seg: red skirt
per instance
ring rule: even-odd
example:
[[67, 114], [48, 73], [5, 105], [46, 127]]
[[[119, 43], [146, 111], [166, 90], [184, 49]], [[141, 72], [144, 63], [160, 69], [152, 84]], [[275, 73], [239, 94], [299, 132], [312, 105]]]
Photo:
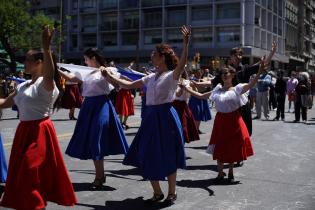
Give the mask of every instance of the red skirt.
[[122, 89], [120, 89], [116, 96], [115, 105], [115, 109], [117, 114], [124, 116], [127, 116], [134, 115], [134, 105], [132, 95], [130, 90]]
[[186, 102], [184, 101], [175, 100], [174, 102], [173, 100], [172, 106], [174, 107], [178, 114], [182, 125], [182, 127], [184, 139], [186, 143], [190, 143], [190, 141], [200, 140], [198, 129], [196, 126], [193, 116]]
[[291, 92], [289, 93], [288, 94], [288, 101], [295, 101], [295, 92]]
[[75, 194], [60, 151], [55, 131], [52, 123], [48, 117], [40, 120], [30, 121], [22, 121], [18, 126], [13, 143], [9, 164], [7, 180], [3, 197], [0, 205], [7, 207], [20, 210], [33, 210], [42, 209], [46, 207], [48, 201], [54, 202], [60, 205], [73, 206], [77, 201]]
[[238, 110], [230, 113], [222, 113], [218, 112], [215, 117], [213, 129], [211, 136], [210, 143], [214, 145], [213, 159], [225, 163], [231, 163], [240, 161], [245, 160], [250, 156], [254, 155], [249, 134], [247, 128]]
[[83, 98], [81, 95], [79, 88], [80, 87], [76, 84], [68, 84], [66, 85], [65, 86], [65, 91], [63, 96], [62, 97], [62, 105], [61, 103], [62, 108], [68, 109], [75, 108], [80, 108], [82, 104]]

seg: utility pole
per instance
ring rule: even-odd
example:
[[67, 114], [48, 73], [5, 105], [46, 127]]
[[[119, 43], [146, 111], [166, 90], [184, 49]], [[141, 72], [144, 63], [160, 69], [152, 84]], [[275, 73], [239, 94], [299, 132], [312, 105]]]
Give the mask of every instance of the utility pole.
[[62, 38], [62, 34], [63, 20], [62, 22], [63, 14], [63, 0], [60, 0], [60, 24], [59, 35], [58, 50], [58, 62], [61, 63], [61, 48]]

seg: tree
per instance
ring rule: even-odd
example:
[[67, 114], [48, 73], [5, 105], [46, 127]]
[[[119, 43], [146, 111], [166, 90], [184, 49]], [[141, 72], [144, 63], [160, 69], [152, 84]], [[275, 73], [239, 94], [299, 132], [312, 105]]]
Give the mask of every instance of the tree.
[[54, 21], [42, 14], [31, 15], [29, 12], [30, 10], [30, 5], [29, 1], [23, 0], [0, 0], [0, 41], [3, 47], [9, 55], [11, 61], [8, 64], [11, 71], [15, 72], [16, 66], [17, 53], [25, 53], [28, 49], [35, 48], [39, 48], [41, 41], [41, 32], [43, 25], [47, 24], [53, 26]]

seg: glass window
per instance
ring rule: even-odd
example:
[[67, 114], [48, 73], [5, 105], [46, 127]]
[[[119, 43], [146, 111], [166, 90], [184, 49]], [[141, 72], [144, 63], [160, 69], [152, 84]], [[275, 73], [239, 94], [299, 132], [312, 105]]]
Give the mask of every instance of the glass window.
[[82, 16], [82, 26], [85, 27], [89, 27], [96, 26], [97, 19], [96, 21], [96, 15], [84, 15], [86, 16]]
[[78, 0], [72, 0], [72, 8], [73, 10], [77, 10], [78, 8]]
[[162, 31], [160, 30], [153, 30], [151, 31], [144, 31], [144, 44], [158, 44], [162, 42]]
[[96, 36], [95, 34], [91, 34], [89, 35], [83, 35], [82, 37], [82, 41], [83, 47], [95, 47], [96, 45]]
[[72, 35], [71, 38], [71, 47], [76, 48], [78, 46], [78, 42], [77, 35]]
[[103, 44], [105, 47], [108, 46], [113, 46], [117, 45], [117, 33], [107, 33], [103, 35]]
[[281, 37], [282, 35], [282, 19], [278, 19], [278, 33]]
[[101, 26], [101, 30], [116, 30], [117, 28], [117, 13], [110, 13], [106, 14], [104, 14], [102, 15], [101, 24], [102, 22]]
[[95, 7], [96, 3], [96, 1], [94, 0], [82, 0], [82, 8], [91, 8]]
[[167, 42], [172, 43], [180, 43], [184, 40], [183, 39], [180, 29], [171, 29], [167, 30]]
[[167, 20], [168, 26], [180, 26], [186, 24], [186, 10], [169, 10], [167, 16]]
[[[135, 8], [139, 7], [139, 1], [141, 0], [120, 0], [120, 7], [123, 8], [129, 8], [127, 9], [131, 8]], [[105, 1], [107, 0], [102, 0]]]
[[211, 28], [195, 28], [194, 30], [193, 28], [192, 38], [193, 42], [212, 42], [212, 32]]
[[196, 3], [209, 3], [213, 1], [211, 0], [189, 0], [190, 5], [191, 4]]
[[165, 0], [166, 4], [170, 5], [181, 4], [186, 4], [187, 2], [187, 0]]
[[138, 41], [139, 37], [138, 32], [123, 32], [122, 35], [122, 44], [125, 45], [137, 45], [138, 43]]
[[238, 42], [240, 39], [240, 28], [238, 27], [234, 27], [234, 26], [232, 27], [218, 27], [217, 30], [217, 41], [222, 43], [227, 42]]
[[108, 9], [117, 8], [117, 4], [118, 4], [117, 0], [103, 0], [101, 1], [100, 2], [100, 7], [103, 9]]
[[278, 25], [277, 27], [278, 23], [277, 16], [274, 15], [273, 18], [273, 33], [278, 33]]
[[144, 12], [144, 27], [161, 27], [162, 25], [162, 11], [149, 11], [147, 12], [148, 11]]
[[234, 3], [232, 4], [218, 4], [217, 7], [217, 18], [220, 19], [227, 19], [240, 18], [240, 4], [238, 3]]
[[272, 0], [268, 0], [268, 3], [267, 8], [271, 10], [272, 8]]
[[71, 25], [72, 29], [77, 29], [78, 25], [78, 20], [77, 16], [71, 16]]
[[162, 4], [162, 0], [142, 0], [141, 4], [142, 2], [142, 7], [146, 7], [161, 6]]
[[139, 26], [139, 15], [138, 11], [133, 11], [131, 12], [125, 12], [123, 15], [123, 28], [125, 29], [138, 28]]
[[212, 18], [212, 7], [206, 6], [202, 7], [193, 7], [192, 10], [192, 19], [193, 21], [206, 20], [211, 20]]

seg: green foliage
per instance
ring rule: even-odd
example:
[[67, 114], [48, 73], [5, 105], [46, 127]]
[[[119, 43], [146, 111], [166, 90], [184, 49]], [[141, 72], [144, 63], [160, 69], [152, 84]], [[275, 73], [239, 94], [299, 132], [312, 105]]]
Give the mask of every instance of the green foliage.
[[29, 11], [29, 4], [24, 0], [0, 0], [0, 36], [1, 40], [6, 39], [10, 45], [12, 49], [19, 49], [26, 50], [32, 48], [36, 48], [40, 47], [41, 39], [41, 32], [42, 26], [46, 24], [53, 25], [53, 21], [42, 14], [31, 15], [28, 11]]

